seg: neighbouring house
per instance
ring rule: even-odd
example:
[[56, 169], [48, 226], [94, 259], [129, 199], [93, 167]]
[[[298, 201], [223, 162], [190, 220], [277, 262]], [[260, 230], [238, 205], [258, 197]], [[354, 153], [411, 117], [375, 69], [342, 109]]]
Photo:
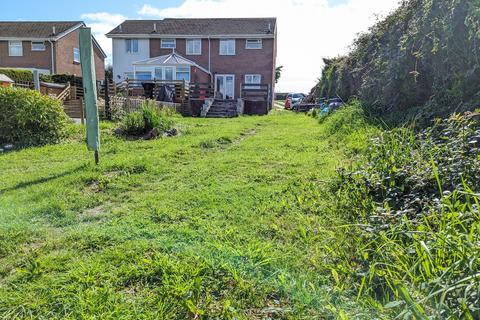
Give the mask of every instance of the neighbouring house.
[[3, 74], [0, 74], [0, 87], [9, 87], [15, 82], [7, 76]]
[[[81, 76], [80, 54], [79, 47], [79, 29], [86, 26], [84, 22], [78, 21], [46, 22], [0, 22], [0, 68], [6, 68], [36, 70], [43, 74], [67, 74]], [[94, 52], [95, 67], [97, 80], [101, 80], [105, 79], [105, 67], [104, 63], [106, 55], [96, 40], [92, 37]]]
[[235, 100], [240, 98], [244, 84], [268, 86], [272, 98], [275, 82], [275, 71], [277, 48], [277, 29], [276, 18], [213, 18], [211, 19], [174, 19], [152, 20], [127, 20], [107, 34], [113, 43], [113, 73], [115, 82], [121, 82], [127, 79], [147, 80], [184, 80], [190, 83], [210, 83], [214, 85], [216, 98], [227, 100]]

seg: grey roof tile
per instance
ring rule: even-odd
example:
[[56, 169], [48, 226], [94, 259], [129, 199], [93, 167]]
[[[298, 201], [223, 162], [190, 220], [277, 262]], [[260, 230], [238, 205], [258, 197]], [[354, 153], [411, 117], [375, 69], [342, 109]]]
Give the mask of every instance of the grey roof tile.
[[[51, 38], [56, 36], [78, 25], [84, 23], [81, 21], [58, 21], [40, 22], [30, 21], [26, 22], [0, 21], [0, 37], [13, 38]], [[53, 33], [53, 27], [55, 27], [55, 36]]]
[[271, 34], [275, 31], [276, 25], [276, 18], [221, 18], [199, 19], [175, 19], [170, 18], [161, 20], [127, 20], [107, 34], [107, 36], [134, 35], [189, 35], [194, 36], [209, 35], [213, 36], [224, 35], [266, 35]]

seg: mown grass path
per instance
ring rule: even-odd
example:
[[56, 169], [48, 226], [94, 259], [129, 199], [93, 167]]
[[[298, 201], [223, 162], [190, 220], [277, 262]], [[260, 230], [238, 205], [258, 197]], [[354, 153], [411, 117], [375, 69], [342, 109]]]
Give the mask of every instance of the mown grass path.
[[123, 141], [112, 136], [112, 124], [102, 124], [103, 141], [101, 165], [96, 169], [80, 138], [62, 145], [33, 148], [0, 156], [0, 318], [61, 318], [228, 319], [260, 319], [267, 318], [315, 319], [335, 316], [353, 309], [360, 318], [361, 309], [330, 272], [329, 266], [334, 263], [347, 239], [336, 226], [341, 222], [327, 213], [330, 194], [328, 185], [335, 176], [335, 167], [346, 162], [345, 145], [328, 138], [320, 124], [311, 118], [286, 112], [279, 112], [265, 117], [243, 117], [235, 119], [177, 119], [183, 135], [152, 141]]

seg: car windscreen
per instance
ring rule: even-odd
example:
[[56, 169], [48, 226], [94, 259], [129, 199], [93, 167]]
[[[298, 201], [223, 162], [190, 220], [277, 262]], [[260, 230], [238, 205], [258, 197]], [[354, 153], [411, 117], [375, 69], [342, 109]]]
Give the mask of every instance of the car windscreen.
[[293, 94], [293, 98], [295, 99], [299, 99], [303, 98], [303, 95], [299, 94]]

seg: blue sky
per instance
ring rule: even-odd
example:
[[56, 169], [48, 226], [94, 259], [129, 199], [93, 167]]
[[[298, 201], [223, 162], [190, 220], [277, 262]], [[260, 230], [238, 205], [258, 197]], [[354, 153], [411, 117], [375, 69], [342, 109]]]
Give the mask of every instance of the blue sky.
[[[81, 15], [86, 13], [97, 12], [110, 12], [135, 17], [137, 12], [147, 3], [157, 8], [162, 8], [175, 7], [181, 5], [184, 1], [180, 0], [123, 1], [115, 0], [86, 0], [73, 2], [62, 0], [46, 0], [42, 1], [34, 0], [23, 0], [21, 6], [21, 11], [17, 2], [4, 0], [1, 6], [0, 19], [13, 21], [20, 20], [82, 20]], [[333, 6], [347, 2], [347, 0], [328, 0], [330, 5]]]
[[64, 20], [80, 20], [85, 21], [104, 50], [109, 56], [106, 62], [111, 63], [112, 41], [104, 35], [126, 19], [155, 19], [181, 17], [213, 18], [218, 17], [262, 17], [269, 16], [278, 18], [278, 50], [277, 65], [284, 65], [282, 77], [277, 87], [279, 91], [307, 92], [313, 87], [320, 76], [323, 65], [322, 59], [344, 54], [349, 50], [349, 46], [358, 34], [366, 31], [376, 20], [377, 15], [384, 15], [399, 5], [397, 0], [82, 0], [76, 1], [54, 0], [24, 0], [20, 2], [8, 0], [1, 0], [0, 20], [6, 21], [37, 20], [59, 21]]
[[2, 1], [0, 16], [0, 20], [77, 20], [81, 19], [81, 15], [85, 13], [96, 12], [114, 12], [129, 16], [139, 11], [144, 4], [148, 3], [156, 7], [168, 7], [180, 5], [184, 1], [180, 0], [135, 1], [109, 0], [83, 0], [79, 1], [49, 0], [42, 1], [34, 0], [23, 0], [20, 7], [16, 1]]

